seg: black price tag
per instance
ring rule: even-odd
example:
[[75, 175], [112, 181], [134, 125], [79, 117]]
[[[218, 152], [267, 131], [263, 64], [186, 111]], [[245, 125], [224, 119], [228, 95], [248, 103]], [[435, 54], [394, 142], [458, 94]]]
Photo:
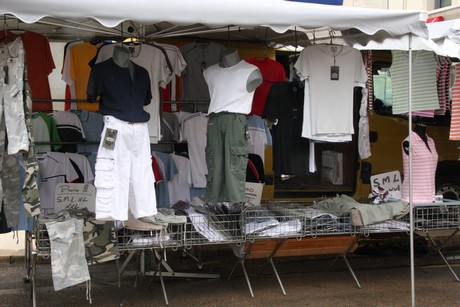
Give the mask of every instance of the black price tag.
[[4, 72], [4, 84], [8, 85], [9, 83], [9, 71], [8, 66], [4, 66], [3, 68]]
[[331, 66], [330, 77], [331, 80], [339, 80], [339, 66]]
[[102, 145], [104, 148], [113, 150], [115, 146], [115, 142], [117, 137], [117, 130], [109, 128], [107, 128], [105, 134], [103, 141], [103, 145]]

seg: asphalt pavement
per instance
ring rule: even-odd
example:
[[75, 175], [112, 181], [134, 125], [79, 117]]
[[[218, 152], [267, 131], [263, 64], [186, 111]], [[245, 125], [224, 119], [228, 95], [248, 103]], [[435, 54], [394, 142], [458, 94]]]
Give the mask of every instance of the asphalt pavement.
[[[207, 306], [411, 306], [413, 292], [415, 297], [415, 306], [460, 306], [460, 283], [434, 250], [416, 253], [414, 271], [414, 293], [411, 289], [411, 273], [410, 258], [406, 248], [399, 248], [390, 253], [367, 249], [361, 249], [347, 257], [361, 287], [354, 280], [344, 261], [340, 258], [328, 269], [335, 257], [331, 256], [313, 256], [278, 258], [274, 261], [286, 293], [284, 295], [275, 275], [265, 260], [248, 260], [246, 264], [254, 295], [252, 298], [241, 267], [237, 267], [232, 278], [228, 279], [233, 266], [237, 261], [229, 245], [217, 245], [198, 248], [186, 252], [167, 250], [166, 259], [173, 276], [164, 276], [164, 293], [159, 277], [150, 274], [155, 267], [150, 254], [145, 255], [144, 266], [146, 274], [137, 274], [140, 261], [136, 252], [129, 261], [119, 279], [117, 265], [115, 261], [90, 266], [91, 279], [91, 305], [88, 299], [85, 283], [54, 292], [52, 281], [50, 259], [37, 258], [35, 286], [36, 306], [167, 306]], [[24, 256], [0, 257], [0, 306], [32, 306], [31, 294], [32, 284]], [[455, 274], [460, 274], [460, 260], [457, 251], [444, 252]], [[124, 253], [118, 267], [126, 261], [128, 254]], [[162, 266], [162, 271], [167, 272], [166, 267]], [[196, 258], [202, 258], [199, 263]]]

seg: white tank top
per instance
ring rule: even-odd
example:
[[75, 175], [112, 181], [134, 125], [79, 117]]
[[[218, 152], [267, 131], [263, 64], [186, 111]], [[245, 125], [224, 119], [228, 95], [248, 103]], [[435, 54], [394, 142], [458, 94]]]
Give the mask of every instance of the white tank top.
[[246, 87], [248, 79], [252, 72], [258, 68], [254, 65], [241, 60], [240, 62], [233, 66], [229, 67], [220, 67], [218, 63], [209, 67], [202, 73], [208, 85], [211, 100], [208, 110], [208, 114], [214, 113], [225, 112], [249, 114], [251, 110], [254, 93], [254, 91], [248, 92]]
[[[433, 202], [435, 194], [435, 174], [438, 160], [438, 156], [433, 139], [429, 137], [427, 143], [431, 151], [427, 147], [424, 141], [416, 133], [412, 132], [411, 134], [412, 150], [412, 171], [413, 203], [416, 204], [429, 203]], [[404, 178], [401, 190], [401, 199], [404, 201], [409, 202], [409, 155], [405, 153], [404, 148], [402, 148], [403, 164]], [[408, 141], [408, 136], [404, 141]]]

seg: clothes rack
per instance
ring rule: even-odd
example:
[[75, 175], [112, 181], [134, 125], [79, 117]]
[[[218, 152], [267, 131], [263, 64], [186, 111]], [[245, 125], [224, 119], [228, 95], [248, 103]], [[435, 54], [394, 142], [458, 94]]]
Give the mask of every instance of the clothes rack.
[[97, 103], [101, 102], [99, 100], [93, 101], [89, 101], [85, 99], [59, 99], [55, 98], [47, 99], [34, 98], [33, 97], [32, 102], [74, 102], [78, 103], [82, 102], [87, 103]]
[[[210, 245], [232, 245], [237, 261], [229, 277], [233, 275], [237, 266], [241, 264], [251, 297], [255, 296], [244, 263], [249, 260], [263, 259], [267, 261], [258, 275], [260, 276], [267, 265], [271, 266], [284, 296], [286, 292], [275, 265], [276, 258], [323, 255], [337, 255], [327, 269], [328, 271], [339, 257], [342, 257], [358, 288], [362, 287], [346, 257], [358, 247], [358, 239], [373, 233], [407, 232], [408, 226], [396, 229], [386, 226], [392, 223], [408, 224], [407, 216], [400, 220], [389, 220], [384, 223], [360, 226], [353, 226], [354, 215], [343, 216], [337, 222], [338, 228], [331, 227], [331, 220], [324, 219], [325, 211], [320, 214], [307, 210], [308, 206], [301, 208], [273, 206], [274, 204], [260, 205], [268, 215], [262, 214], [261, 209], [247, 208], [240, 213], [232, 214], [201, 213], [190, 209], [184, 209], [187, 214], [187, 222], [183, 224], [171, 224], [162, 227], [158, 226], [153, 230], [153, 226], [146, 229], [131, 225], [117, 232], [119, 250], [130, 253], [119, 271], [119, 277], [123, 274], [129, 261], [137, 254], [141, 257], [135, 284], [135, 288], [141, 275], [159, 276], [166, 306], [168, 302], [163, 276], [195, 278], [219, 278], [217, 274], [177, 273], [170, 268], [165, 257], [168, 250], [173, 251], [186, 251], [193, 247], [200, 247]], [[422, 204], [414, 208], [414, 229], [433, 243], [436, 251], [442, 258], [457, 281], [458, 277], [442, 252], [442, 250], [454, 235], [458, 233], [460, 222], [460, 201], [444, 201], [440, 203]], [[49, 256], [49, 243], [43, 225], [37, 224], [34, 255]], [[145, 252], [149, 250], [153, 251], [156, 265], [149, 273], [144, 270]], [[450, 231], [453, 233], [441, 244], [437, 244], [434, 238], [436, 231]], [[271, 227], [267, 223], [267, 219], [277, 220]], [[37, 262], [33, 261], [33, 274]]]

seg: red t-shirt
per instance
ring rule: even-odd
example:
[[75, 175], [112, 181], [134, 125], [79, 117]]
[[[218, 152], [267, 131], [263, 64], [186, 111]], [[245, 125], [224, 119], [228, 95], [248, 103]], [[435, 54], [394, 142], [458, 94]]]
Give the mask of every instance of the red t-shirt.
[[269, 58], [258, 58], [255, 57], [246, 59], [245, 61], [258, 67], [261, 73], [263, 79], [263, 83], [255, 90], [252, 106], [251, 114], [262, 116], [269, 91], [273, 83], [285, 81], [286, 79], [284, 67], [281, 63], [276, 61]]
[[29, 31], [17, 35], [11, 32], [9, 33], [14, 36], [20, 36], [23, 42], [25, 53], [26, 51], [26, 58], [28, 74], [28, 80], [30, 85], [33, 102], [32, 107], [32, 111], [41, 111], [48, 112], [53, 110], [52, 102], [48, 101], [44, 102], [39, 102], [35, 100], [40, 98], [45, 99], [51, 99], [51, 94], [48, 76], [53, 70], [55, 66], [51, 52], [49, 41], [44, 35]]
[[152, 168], [154, 173], [155, 183], [158, 183], [162, 181], [163, 180], [160, 167], [159, 168], [158, 162], [157, 162], [155, 157], [153, 156], [151, 157], [152, 161]]

